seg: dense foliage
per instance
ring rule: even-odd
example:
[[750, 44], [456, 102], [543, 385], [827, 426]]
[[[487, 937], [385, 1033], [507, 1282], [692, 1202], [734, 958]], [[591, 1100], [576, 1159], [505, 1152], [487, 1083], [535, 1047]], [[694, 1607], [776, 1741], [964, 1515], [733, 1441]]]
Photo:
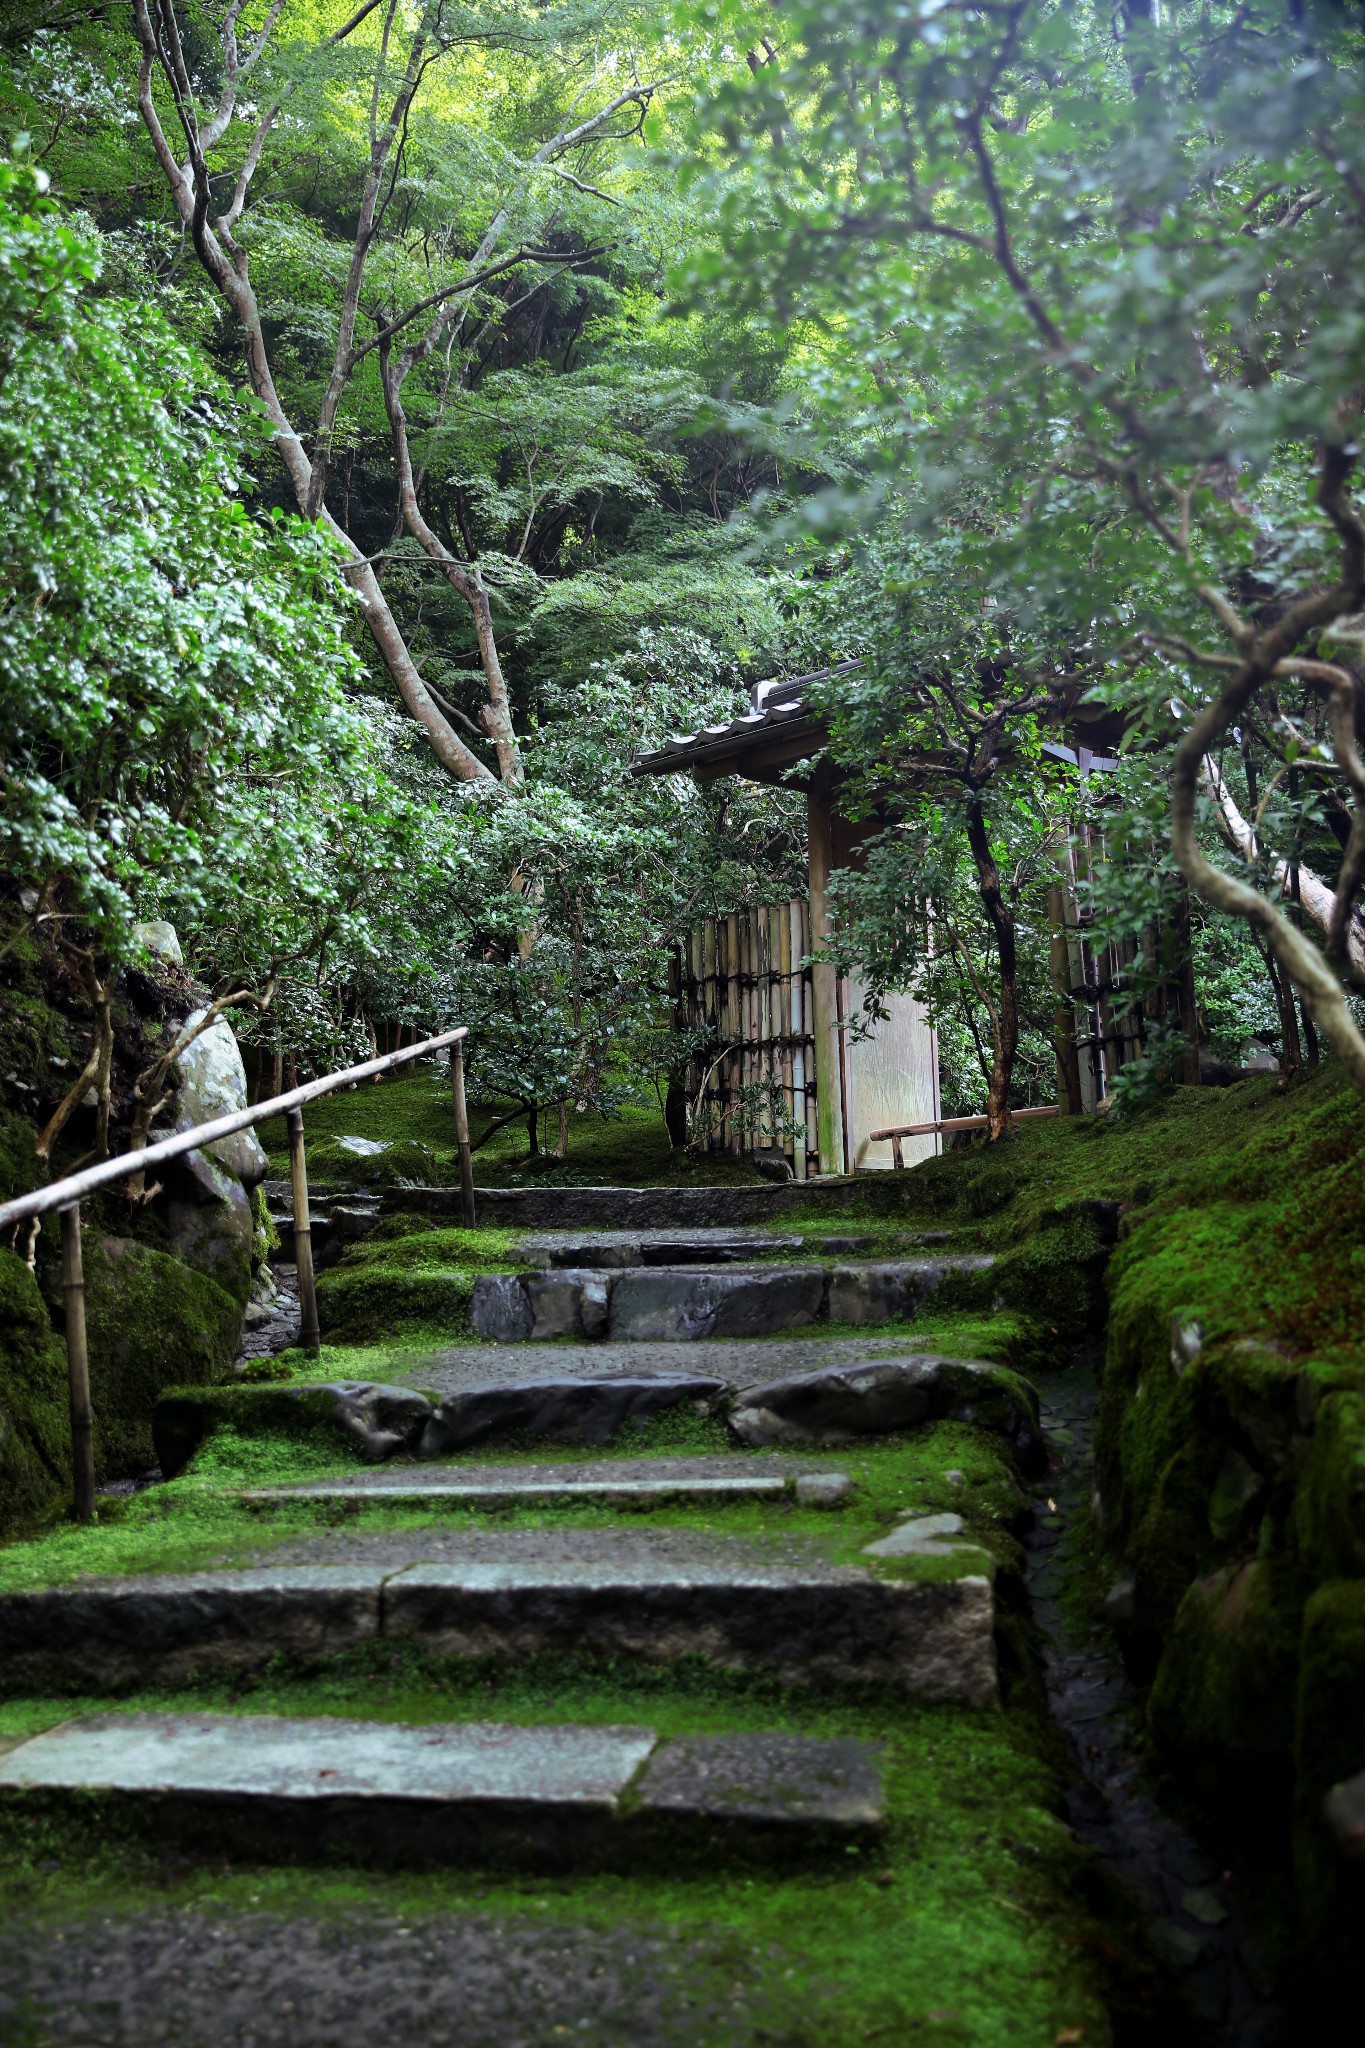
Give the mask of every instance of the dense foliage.
[[[318, 1063], [459, 1013], [480, 1035], [474, 1082], [509, 1115], [611, 1104], [648, 1077], [663, 1094], [683, 1055], [664, 997], [671, 949], [699, 916], [801, 888], [804, 818], [798, 790], [631, 780], [635, 751], [743, 706], [753, 680], [861, 656], [824, 694], [846, 810], [879, 828], [860, 870], [840, 878], [835, 946], [873, 995], [911, 986], [937, 1017], [950, 1107], [1052, 1099], [1059, 1040], [1047, 897], [1078, 829], [1109, 854], [1080, 884], [1095, 943], [1112, 943], [1147, 1060], [1130, 1096], [1189, 1060], [1163, 1009], [1172, 932], [1192, 937], [1204, 1049], [1235, 1065], [1255, 1033], [1292, 1069], [1327, 1041], [1365, 1077], [1353, 985], [1364, 969], [1356, 615], [1365, 602], [1365, 530], [1353, 498], [1365, 334], [1358, 253], [1365, 175], [1358, 24], [1328, 0], [1163, 6], [914, 0], [902, 7], [438, 0], [133, 6], [0, 9], [0, 109], [14, 147], [0, 193], [6, 635], [0, 673], [5, 911], [78, 959], [96, 1015], [144, 917], [172, 918], [194, 968], [268, 1057]], [[1080, 715], [1122, 767], [1086, 778], [1063, 757]]]

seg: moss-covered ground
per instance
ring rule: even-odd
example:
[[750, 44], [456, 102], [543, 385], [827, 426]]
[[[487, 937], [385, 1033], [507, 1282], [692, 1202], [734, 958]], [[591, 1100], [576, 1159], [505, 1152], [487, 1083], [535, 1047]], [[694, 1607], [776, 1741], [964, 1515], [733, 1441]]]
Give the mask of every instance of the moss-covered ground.
[[[568, 1154], [561, 1162], [545, 1149], [532, 1158], [524, 1120], [492, 1129], [506, 1111], [472, 1104], [468, 1113], [476, 1179], [481, 1185], [753, 1185], [763, 1178], [747, 1160], [715, 1153], [694, 1159], [672, 1152], [660, 1110], [651, 1098], [625, 1102], [616, 1116], [570, 1111]], [[399, 1076], [324, 1097], [304, 1110], [310, 1177], [319, 1185], [347, 1187], [386, 1178], [385, 1162], [348, 1153], [334, 1141], [347, 1135], [401, 1147], [423, 1148], [449, 1185], [457, 1167], [448, 1070], [422, 1061]], [[283, 1118], [259, 1126], [274, 1176], [288, 1174], [287, 1136]], [[541, 1146], [557, 1143], [558, 1122], [541, 1119]]]
[[[728, 1928], [740, 1970], [774, 1947], [796, 1974], [784, 2042], [795, 2048], [873, 2041], [981, 2044], [980, 2048], [1049, 2048], [1059, 2037], [1089, 2043], [1110, 2038], [1096, 1956], [1122, 1945], [1122, 1931], [1096, 1921], [1085, 1860], [1052, 1810], [1056, 1787], [1047, 1757], [1023, 1718], [802, 1693], [701, 1669], [654, 1675], [541, 1664], [510, 1673], [441, 1671], [386, 1652], [382, 1660], [306, 1677], [279, 1676], [252, 1688], [211, 1686], [121, 1704], [425, 1721], [465, 1718], [646, 1725], [665, 1733], [778, 1729], [879, 1739], [889, 1745], [889, 1829], [872, 1853], [835, 1852], [816, 1866], [774, 1871], [725, 1864], [632, 1876], [595, 1873], [514, 1879], [485, 1870], [456, 1870], [431, 1877], [225, 1865], [222, 1857], [173, 1864], [134, 1837], [112, 1839], [96, 1814], [82, 1831], [17, 1830], [0, 1815], [0, 1842], [12, 1898], [64, 1922], [105, 1911], [114, 1891], [123, 1909], [207, 1902], [215, 1912], [394, 1913], [435, 1924], [466, 1912], [595, 1927]], [[50, 1702], [0, 1705], [0, 1739], [31, 1734], [58, 1716]], [[63, 1702], [61, 1714], [105, 1701]]]
[[[1297, 1869], [1308, 1954], [1340, 1953], [1350, 1909], [1319, 1818], [1328, 1775], [1365, 1766], [1365, 1510], [1364, 1202], [1359, 1201], [1365, 1110], [1328, 1067], [1286, 1092], [1259, 1080], [1225, 1091], [1179, 1091], [1132, 1119], [1031, 1124], [994, 1149], [971, 1147], [877, 1184], [851, 1209], [781, 1218], [816, 1258], [828, 1233], [867, 1235], [863, 1256], [896, 1256], [925, 1228], [998, 1255], [993, 1298], [896, 1327], [930, 1347], [1028, 1370], [1107, 1343], [1095, 1503], [1068, 1538], [1069, 1603], [1095, 1606], [1119, 1575], [1137, 1577], [1137, 1617], [1124, 1646], [1154, 1680], [1154, 1730], [1188, 1791], [1215, 1780], [1259, 1786], [1258, 1821]], [[836, 1513], [767, 1504], [660, 1505], [650, 1524], [739, 1534], [758, 1545], [800, 1534], [845, 1560], [906, 1512], [956, 1512], [995, 1561], [1002, 1616], [1003, 1707], [992, 1715], [776, 1684], [688, 1665], [661, 1672], [569, 1662], [501, 1669], [443, 1664], [386, 1645], [318, 1670], [275, 1671], [116, 1703], [405, 1719], [642, 1722], [666, 1732], [755, 1728], [874, 1735], [891, 1745], [891, 1828], [876, 1855], [778, 1871], [732, 1867], [514, 1880], [487, 1870], [400, 1877], [348, 1868], [276, 1870], [211, 1854], [176, 1860], [91, 1813], [62, 1834], [0, 1818], [0, 1862], [24, 1912], [68, 1923], [107, 1905], [210, 1904], [215, 1912], [486, 1914], [586, 1926], [729, 1926], [740, 1954], [784, 1953], [796, 2004], [767, 2038], [785, 2044], [1106, 2042], [1170, 2031], [1132, 1923], [1055, 1815], [1065, 1764], [1043, 1713], [1017, 1581], [1020, 1485], [997, 1438], [941, 1423], [896, 1439], [802, 1456], [849, 1471], [858, 1492]], [[335, 1435], [256, 1433], [227, 1423], [208, 1439], [183, 1477], [102, 1509], [89, 1530], [54, 1520], [0, 1551], [5, 1590], [99, 1575], [233, 1562], [283, 1541], [423, 1531], [437, 1513], [372, 1501], [354, 1516], [317, 1502], [245, 1509], [241, 1488], [337, 1475], [351, 1462]], [[340, 1309], [321, 1358], [275, 1360], [261, 1375], [398, 1379], [419, 1387], [432, 1356], [459, 1338], [474, 1276], [507, 1267], [518, 1233], [460, 1231], [400, 1210], [323, 1278]], [[444, 1075], [421, 1070], [401, 1082], [336, 1098], [308, 1113], [315, 1181], [348, 1132], [452, 1161]], [[643, 1109], [615, 1123], [576, 1122], [562, 1179], [612, 1184], [699, 1183], [749, 1169], [672, 1161], [656, 1111]], [[539, 1450], [554, 1459], [726, 1450], [720, 1424], [674, 1418], [611, 1447]], [[600, 1528], [620, 1511], [584, 1506], [440, 1512], [440, 1528]], [[0, 1742], [104, 1700], [3, 1698]], [[529, 1180], [523, 1131], [510, 1130], [480, 1154], [480, 1179]], [[482, 1457], [524, 1460], [536, 1447], [510, 1445]]]
[[[335, 1435], [247, 1435], [227, 1427], [209, 1438], [185, 1475], [126, 1499], [102, 1500], [97, 1521], [83, 1528], [61, 1520], [30, 1539], [0, 1548], [0, 1593], [69, 1582], [80, 1576], [183, 1571], [245, 1564], [283, 1544], [323, 1532], [412, 1534], [415, 1555], [434, 1520], [447, 1532], [618, 1526], [621, 1509], [585, 1502], [490, 1509], [389, 1502], [377, 1491], [359, 1507], [287, 1497], [263, 1507], [242, 1505], [240, 1491], [341, 1476], [356, 1469]], [[649, 1526], [734, 1535], [761, 1549], [797, 1537], [811, 1540], [835, 1562], [857, 1562], [861, 1548], [906, 1515], [953, 1512], [962, 1516], [966, 1534], [1005, 1569], [1017, 1566], [1019, 1552], [1010, 1532], [1026, 1502], [1000, 1440], [969, 1425], [938, 1423], [902, 1437], [872, 1440], [848, 1450], [813, 1448], [799, 1455], [803, 1470], [837, 1469], [852, 1478], [856, 1492], [846, 1507], [833, 1511], [791, 1503], [733, 1500], [720, 1505], [663, 1500], [648, 1510]], [[503, 1462], [523, 1462], [532, 1454], [563, 1465], [586, 1458], [725, 1454], [734, 1448], [719, 1424], [665, 1419], [588, 1452], [570, 1446], [516, 1445], [501, 1451]], [[971, 1548], [960, 1565], [922, 1559], [914, 1567], [915, 1577], [937, 1578], [981, 1567], [980, 1552]], [[888, 1577], [905, 1573], [907, 1564], [887, 1561], [878, 1568]]]

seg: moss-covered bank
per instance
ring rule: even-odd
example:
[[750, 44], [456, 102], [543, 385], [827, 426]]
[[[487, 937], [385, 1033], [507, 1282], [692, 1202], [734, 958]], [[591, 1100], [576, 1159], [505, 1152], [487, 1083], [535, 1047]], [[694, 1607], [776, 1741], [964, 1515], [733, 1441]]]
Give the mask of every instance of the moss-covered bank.
[[1041, 1321], [1054, 1314], [1047, 1274], [1051, 1216], [1074, 1236], [1089, 1213], [1118, 1238], [1105, 1278], [1109, 1302], [1093, 1510], [1110, 1588], [1108, 1610], [1135, 1673], [1149, 1683], [1148, 1725], [1162, 1758], [1192, 1790], [1217, 1804], [1227, 1825], [1249, 1824], [1267, 1861], [1295, 1865], [1302, 1916], [1301, 1949], [1316, 1970], [1344, 1971], [1365, 1886], [1332, 1838], [1322, 1806], [1330, 1786], [1365, 1770], [1365, 1105], [1331, 1065], [1284, 1091], [1269, 1077], [1223, 1091], [1183, 1089], [1135, 1119], [1022, 1129], [999, 1151], [949, 1155], [912, 1175], [911, 1206], [944, 1221], [1000, 1201], [983, 1223], [984, 1238], [1014, 1253], [1013, 1301]]

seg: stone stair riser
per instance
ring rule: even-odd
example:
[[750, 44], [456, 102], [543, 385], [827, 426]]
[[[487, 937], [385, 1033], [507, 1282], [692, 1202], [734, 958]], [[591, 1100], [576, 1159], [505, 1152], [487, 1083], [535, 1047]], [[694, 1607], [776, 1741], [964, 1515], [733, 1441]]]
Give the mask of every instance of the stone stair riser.
[[543, 1270], [480, 1276], [474, 1286], [471, 1313], [475, 1334], [496, 1342], [544, 1342], [562, 1338], [619, 1342], [678, 1342], [770, 1336], [825, 1320], [841, 1325], [864, 1326], [914, 1318], [934, 1298], [955, 1305], [984, 1305], [994, 1262], [990, 1256], [970, 1254], [872, 1264], [827, 1267], [816, 1264], [762, 1268], [659, 1267]]
[[733, 1670], [768, 1671], [792, 1686], [811, 1678], [855, 1686], [875, 1682], [926, 1699], [986, 1707], [996, 1696], [992, 1590], [985, 1578], [965, 1577], [934, 1584], [864, 1578], [800, 1580], [755, 1569], [748, 1583], [707, 1582], [705, 1574], [657, 1581], [646, 1572], [537, 1576], [494, 1564], [475, 1573], [420, 1563], [392, 1574], [342, 1566], [250, 1571], [154, 1582], [131, 1580], [5, 1596], [0, 1602], [0, 1668], [10, 1689], [119, 1689], [144, 1683], [151, 1671], [164, 1686], [215, 1670], [260, 1671], [276, 1657], [304, 1666], [343, 1656], [383, 1639], [413, 1642], [442, 1657], [509, 1661], [549, 1652], [592, 1659], [620, 1657], [658, 1666], [697, 1658]]

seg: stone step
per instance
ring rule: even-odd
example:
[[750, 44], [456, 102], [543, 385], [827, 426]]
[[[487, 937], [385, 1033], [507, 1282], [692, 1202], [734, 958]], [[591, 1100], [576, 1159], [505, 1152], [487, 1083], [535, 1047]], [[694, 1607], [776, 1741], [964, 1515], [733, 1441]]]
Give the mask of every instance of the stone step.
[[531, 1440], [596, 1446], [678, 1410], [722, 1421], [751, 1448], [802, 1443], [838, 1444], [946, 1419], [973, 1423], [1004, 1436], [1027, 1466], [1040, 1452], [1036, 1404], [1026, 1383], [997, 1365], [940, 1356], [907, 1342], [773, 1340], [728, 1346], [718, 1341], [695, 1348], [730, 1375], [668, 1371], [677, 1349], [669, 1344], [574, 1349], [552, 1345], [467, 1348], [409, 1368], [426, 1389], [353, 1381], [277, 1384], [240, 1383], [174, 1391], [157, 1401], [152, 1434], [164, 1476], [175, 1477], [214, 1430], [227, 1423], [248, 1434], [332, 1429], [344, 1446], [376, 1464], [403, 1454], [427, 1462], [493, 1444]]
[[[798, 1183], [644, 1188], [544, 1186], [475, 1189], [479, 1225], [517, 1229], [586, 1229], [725, 1228], [768, 1225], [787, 1215], [836, 1218], [847, 1209], [900, 1212], [903, 1191], [890, 1173]], [[456, 1188], [406, 1188], [387, 1198], [388, 1205], [417, 1213], [459, 1217], [462, 1197]]]
[[268, 1563], [230, 1570], [95, 1579], [0, 1596], [0, 1664], [10, 1685], [25, 1689], [145, 1685], [150, 1672], [165, 1686], [211, 1670], [260, 1671], [277, 1657], [305, 1665], [385, 1641], [415, 1641], [439, 1657], [517, 1661], [542, 1653], [668, 1666], [698, 1657], [723, 1668], [768, 1673], [791, 1685], [823, 1680], [855, 1686], [871, 1681], [928, 1699], [987, 1706], [996, 1699], [992, 1585], [976, 1564], [949, 1576], [941, 1563], [842, 1564], [826, 1542], [792, 1533], [764, 1542], [683, 1529], [637, 1525], [587, 1528], [453, 1529], [447, 1525], [340, 1537], [334, 1532], [276, 1545]]
[[827, 1319], [836, 1324], [865, 1325], [915, 1317], [932, 1298], [946, 1294], [952, 1301], [981, 1306], [994, 1260], [989, 1254], [942, 1254], [931, 1257], [831, 1266], [816, 1263], [745, 1268], [726, 1266], [545, 1269], [479, 1276], [474, 1285], [471, 1313], [474, 1333], [496, 1342], [549, 1341], [561, 1338], [631, 1342], [688, 1342], [772, 1335]]
[[355, 1506], [414, 1502], [455, 1507], [506, 1509], [529, 1505], [601, 1504], [646, 1510], [680, 1500], [720, 1506], [735, 1500], [764, 1500], [830, 1507], [842, 1505], [853, 1491], [847, 1475], [836, 1471], [808, 1472], [798, 1463], [774, 1457], [722, 1456], [709, 1458], [682, 1457], [582, 1462], [570, 1465], [512, 1464], [466, 1461], [454, 1466], [382, 1467], [333, 1479], [242, 1490], [238, 1497], [254, 1508], [301, 1501], [336, 1502]]
[[681, 1353], [673, 1342], [527, 1342], [513, 1345], [466, 1341], [391, 1363], [386, 1371], [396, 1387], [419, 1388], [438, 1399], [455, 1392], [499, 1386], [519, 1386], [563, 1376], [579, 1379], [678, 1377], [682, 1371], [735, 1389], [769, 1379], [785, 1378], [830, 1366], [922, 1355], [926, 1342], [910, 1333], [835, 1334], [826, 1327], [818, 1335], [805, 1330], [748, 1340], [698, 1340]]
[[448, 1723], [420, 1725], [256, 1715], [112, 1712], [78, 1718], [18, 1744], [0, 1758], [0, 1804], [20, 1812], [94, 1794], [114, 1817], [208, 1834], [216, 1850], [239, 1840], [252, 1856], [338, 1857], [403, 1866], [465, 1865], [493, 1860], [540, 1868], [627, 1862], [688, 1848], [795, 1851], [871, 1842], [883, 1824], [882, 1749], [877, 1743], [775, 1734], [690, 1735], [663, 1742], [651, 1728]]
[[[673, 1228], [648, 1231], [609, 1230], [544, 1232], [528, 1237], [509, 1254], [516, 1265], [537, 1268], [613, 1268], [723, 1264], [780, 1253], [799, 1254], [807, 1248], [804, 1238], [795, 1234], [782, 1235], [756, 1228], [705, 1228], [690, 1230]], [[833, 1249], [854, 1251], [869, 1240], [853, 1237], [840, 1238]]]

